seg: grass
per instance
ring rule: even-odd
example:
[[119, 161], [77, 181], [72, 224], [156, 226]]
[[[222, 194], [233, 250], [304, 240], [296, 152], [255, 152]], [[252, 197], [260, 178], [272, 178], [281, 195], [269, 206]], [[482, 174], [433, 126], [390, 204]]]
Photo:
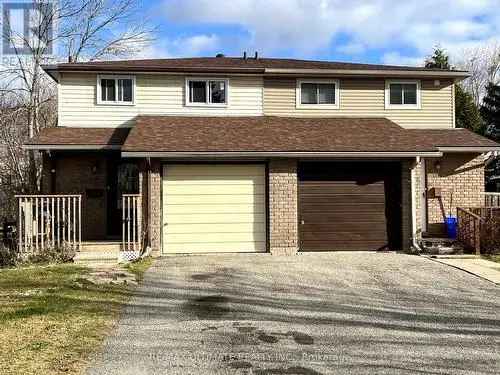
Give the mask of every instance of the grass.
[[132, 262], [127, 264], [125, 267], [127, 270], [135, 275], [137, 281], [141, 281], [146, 270], [151, 266], [152, 262], [152, 258], [151, 257], [147, 257], [138, 261]]
[[[116, 320], [120, 311], [133, 292], [124, 285], [97, 285], [86, 281], [84, 277], [90, 269], [73, 265], [53, 265], [51, 266], [34, 266], [15, 269], [0, 270], [0, 368], [2, 374], [35, 374], [39, 375], [52, 374], [80, 374], [85, 367], [86, 361], [91, 353], [99, 349], [103, 339]], [[148, 259], [131, 264], [127, 268], [140, 278], [152, 261]]]
[[500, 254], [498, 255], [485, 255], [484, 257], [488, 260], [495, 262], [500, 263]]

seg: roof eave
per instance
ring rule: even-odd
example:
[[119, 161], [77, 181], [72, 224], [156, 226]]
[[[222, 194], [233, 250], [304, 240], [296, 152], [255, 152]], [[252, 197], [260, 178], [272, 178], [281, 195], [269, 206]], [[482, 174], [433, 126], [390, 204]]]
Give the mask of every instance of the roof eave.
[[437, 146], [438, 150], [444, 153], [484, 153], [494, 151], [500, 151], [500, 145], [496, 146]]
[[347, 76], [370, 76], [393, 77], [401, 77], [405, 76], [429, 78], [447, 78], [464, 79], [470, 77], [470, 73], [463, 71], [457, 71], [445, 70], [441, 71], [437, 70], [392, 70], [380, 69], [376, 70], [366, 69], [287, 69], [265, 68], [265, 75], [289, 75], [293, 76], [308, 75], [324, 75]]
[[81, 151], [104, 150], [120, 150], [122, 146], [118, 145], [89, 145], [81, 144], [83, 145], [63, 144], [26, 144], [21, 147], [26, 150], [50, 151], [54, 150], [55, 151], [59, 150], [62, 151], [64, 150], [69, 151], [77, 151], [81, 150]]
[[307, 158], [335, 157], [352, 158], [400, 158], [415, 157], [419, 156], [424, 157], [439, 157], [443, 155], [440, 151], [389, 152], [373, 152], [369, 151], [363, 152], [316, 152], [312, 151], [308, 152], [277, 152], [267, 151], [223, 152], [176, 152], [154, 151], [132, 151], [122, 150], [122, 157], [136, 157], [141, 158], [145, 157], [168, 158], [193, 158], [208, 157], [212, 158], [241, 157], [284, 157]]

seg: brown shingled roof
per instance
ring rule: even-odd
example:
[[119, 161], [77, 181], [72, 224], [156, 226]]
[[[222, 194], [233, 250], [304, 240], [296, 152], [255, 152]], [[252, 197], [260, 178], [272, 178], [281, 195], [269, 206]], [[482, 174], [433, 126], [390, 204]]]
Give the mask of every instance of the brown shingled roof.
[[25, 145], [46, 145], [69, 146], [81, 145], [96, 146], [121, 146], [125, 142], [130, 130], [129, 128], [90, 128], [56, 127], [42, 129], [36, 137], [27, 141]]
[[123, 152], [399, 152], [438, 151], [430, 145], [419, 146], [412, 135], [396, 124], [385, 118], [300, 118], [267, 116], [255, 117], [206, 117], [140, 116], [122, 148]]
[[256, 59], [250, 58], [244, 59], [240, 57], [200, 57], [195, 58], [152, 59], [132, 60], [99, 61], [76, 63], [67, 63], [45, 66], [44, 69], [48, 70], [71, 71], [160, 71], [183, 72], [214, 72], [263, 73], [268, 69], [303, 69], [326, 70], [355, 70], [378, 71], [423, 72], [440, 72], [444, 74], [461, 74], [466, 77], [468, 72], [437, 69], [431, 69], [423, 67], [386, 65], [345, 62], [321, 61], [274, 58], [260, 58]]
[[467, 129], [461, 128], [455, 128], [451, 129], [407, 129], [407, 132], [414, 136], [418, 144], [423, 147], [428, 147], [428, 146], [445, 148], [448, 147], [461, 147], [465, 148], [476, 147], [489, 147], [498, 148], [500, 145], [494, 141], [477, 134]]

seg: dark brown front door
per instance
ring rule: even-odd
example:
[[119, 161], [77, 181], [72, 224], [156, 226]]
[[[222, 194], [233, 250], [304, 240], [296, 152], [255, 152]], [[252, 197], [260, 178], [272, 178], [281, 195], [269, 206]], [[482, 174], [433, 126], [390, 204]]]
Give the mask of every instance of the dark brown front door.
[[299, 222], [301, 251], [363, 250], [376, 250], [396, 248], [400, 246], [401, 236], [401, 198], [400, 163], [360, 162], [312, 163], [299, 164]]

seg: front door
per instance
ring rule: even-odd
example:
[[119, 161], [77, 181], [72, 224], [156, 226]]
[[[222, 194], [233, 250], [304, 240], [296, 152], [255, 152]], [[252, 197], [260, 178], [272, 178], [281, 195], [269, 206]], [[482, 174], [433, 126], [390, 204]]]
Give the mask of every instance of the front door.
[[110, 238], [118, 238], [121, 236], [122, 221], [122, 194], [135, 194], [139, 193], [139, 174], [137, 164], [120, 158], [111, 158], [108, 163], [107, 202], [107, 236]]

